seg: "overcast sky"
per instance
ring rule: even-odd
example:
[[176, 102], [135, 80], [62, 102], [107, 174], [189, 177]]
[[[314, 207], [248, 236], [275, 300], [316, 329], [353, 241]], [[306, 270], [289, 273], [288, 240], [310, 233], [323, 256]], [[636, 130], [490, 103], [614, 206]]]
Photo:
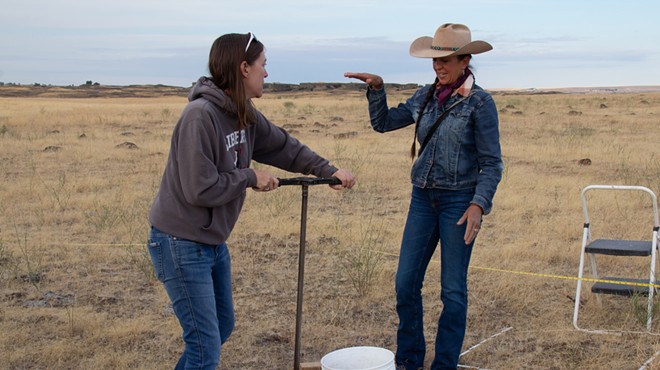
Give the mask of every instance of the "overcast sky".
[[493, 51], [475, 56], [473, 63], [478, 84], [485, 88], [527, 88], [640, 85], [660, 85], [660, 0], [613, 1], [609, 0], [467, 0], [327, 0], [232, 0], [0, 0], [0, 82], [28, 84], [79, 85], [89, 80], [108, 85], [153, 84], [188, 86], [200, 76], [207, 75], [207, 57], [212, 42], [221, 34], [254, 32], [266, 47], [268, 82], [294, 83], [307, 82], [350, 82], [342, 76], [346, 71], [379, 73], [388, 82], [426, 84], [434, 79], [430, 60], [409, 57], [409, 44], [418, 36], [431, 36], [441, 23], [464, 23], [472, 29], [472, 38], [488, 41], [495, 47]]

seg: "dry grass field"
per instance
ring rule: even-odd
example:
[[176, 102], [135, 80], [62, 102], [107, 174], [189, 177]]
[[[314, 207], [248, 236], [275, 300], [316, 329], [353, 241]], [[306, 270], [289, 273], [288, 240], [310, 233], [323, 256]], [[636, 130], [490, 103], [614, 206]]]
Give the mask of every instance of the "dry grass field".
[[[178, 325], [162, 287], [152, 276], [144, 244], [148, 229], [147, 213], [165, 165], [171, 131], [187, 100], [181, 95], [83, 98], [44, 94], [22, 97], [3, 95], [0, 104], [0, 369], [171, 369], [183, 348]], [[492, 213], [486, 217], [474, 250], [469, 277], [470, 303], [465, 350], [474, 346], [459, 362], [470, 369], [660, 369], [660, 359], [647, 363], [660, 349], [660, 322], [654, 320], [652, 334], [645, 333], [645, 299], [604, 296], [599, 303], [585, 282], [579, 319], [582, 327], [619, 331], [613, 334], [594, 334], [575, 330], [571, 324], [583, 225], [580, 191], [589, 184], [642, 185], [660, 194], [660, 93], [623, 94], [497, 94], [505, 168]], [[395, 350], [394, 272], [410, 194], [408, 152], [413, 134], [412, 127], [386, 134], [374, 133], [369, 126], [366, 97], [358, 91], [326, 91], [267, 94], [255, 103], [270, 118], [337, 165], [353, 170], [360, 182], [353, 190], [337, 192], [324, 186], [310, 187], [307, 226], [307, 249], [302, 337], [302, 362], [319, 361], [323, 355], [344, 346], [371, 345]], [[293, 366], [301, 190], [297, 187], [282, 187], [271, 193], [256, 193], [250, 190], [241, 218], [228, 243], [232, 254], [236, 331], [222, 349], [222, 369], [287, 369]], [[653, 222], [648, 198], [624, 191], [589, 197], [593, 237], [650, 240]], [[439, 297], [439, 263], [435, 256], [424, 287], [428, 342], [433, 340], [435, 323], [442, 306]], [[600, 272], [617, 276], [646, 277], [647, 259], [599, 258]], [[391, 106], [406, 98], [412, 91], [389, 92]], [[297, 176], [272, 169], [281, 177]]]

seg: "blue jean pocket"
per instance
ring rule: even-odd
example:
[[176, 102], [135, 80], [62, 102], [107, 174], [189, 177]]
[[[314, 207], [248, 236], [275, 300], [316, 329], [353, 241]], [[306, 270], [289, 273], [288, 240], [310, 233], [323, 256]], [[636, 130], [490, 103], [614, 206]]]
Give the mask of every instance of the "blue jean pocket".
[[164, 277], [163, 258], [163, 254], [162, 249], [160, 244], [151, 239], [147, 243], [147, 248], [149, 252], [154, 269], [154, 273], [156, 277], [159, 281], [163, 281]]
[[210, 270], [215, 263], [216, 258], [215, 253], [215, 248], [212, 246], [184, 239], [174, 238], [172, 242], [172, 257], [176, 259], [173, 262], [176, 269], [190, 279], [199, 277], [211, 272]]

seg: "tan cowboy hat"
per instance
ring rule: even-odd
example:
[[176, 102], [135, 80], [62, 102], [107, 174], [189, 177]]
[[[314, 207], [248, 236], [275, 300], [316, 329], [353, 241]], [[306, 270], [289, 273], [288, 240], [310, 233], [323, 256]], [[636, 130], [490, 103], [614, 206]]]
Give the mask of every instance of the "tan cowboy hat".
[[411, 56], [422, 58], [440, 58], [454, 55], [477, 54], [489, 51], [493, 48], [489, 43], [479, 40], [471, 41], [471, 34], [470, 30], [466, 25], [448, 23], [442, 25], [437, 29], [433, 38], [427, 36], [418, 38], [411, 44], [409, 52]]

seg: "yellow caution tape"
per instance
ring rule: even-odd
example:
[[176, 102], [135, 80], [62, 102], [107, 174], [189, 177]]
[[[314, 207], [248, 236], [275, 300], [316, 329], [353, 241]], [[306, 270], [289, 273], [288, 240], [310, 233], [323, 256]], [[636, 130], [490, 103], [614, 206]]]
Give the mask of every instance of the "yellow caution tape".
[[660, 284], [653, 284], [637, 282], [620, 281], [590, 278], [559, 275], [551, 274], [537, 273], [503, 269], [483, 267], [475, 266], [471, 266], [468, 268], [514, 274], [559, 279], [571, 280], [578, 281], [597, 282], [621, 285], [648, 287], [652, 286], [656, 288], [660, 288]]
[[[610, 280], [570, 276], [551, 274], [531, 272], [486, 267], [476, 266], [469, 266], [470, 269], [489, 271], [512, 274], [558, 279], [578, 281], [583, 281], [597, 283], [604, 283], [620, 285], [633, 286], [660, 288], [660, 284], [654, 284], [634, 282]], [[73, 246], [141, 246], [146, 244], [144, 243], [107, 243], [93, 244], [67, 244]], [[380, 251], [370, 250], [374, 252], [393, 257], [399, 257], [399, 255], [397, 254]]]
[[[601, 279], [570, 276], [551, 274], [539, 273], [522, 271], [476, 266], [469, 266], [470, 269], [474, 269], [512, 274], [532, 276], [567, 280], [606, 283], [620, 285], [635, 286], [660, 288], [660, 284], [651, 284], [647, 283], [609, 280]], [[398, 255], [396, 254], [378, 251], [374, 251], [388, 256], [398, 257]]]

